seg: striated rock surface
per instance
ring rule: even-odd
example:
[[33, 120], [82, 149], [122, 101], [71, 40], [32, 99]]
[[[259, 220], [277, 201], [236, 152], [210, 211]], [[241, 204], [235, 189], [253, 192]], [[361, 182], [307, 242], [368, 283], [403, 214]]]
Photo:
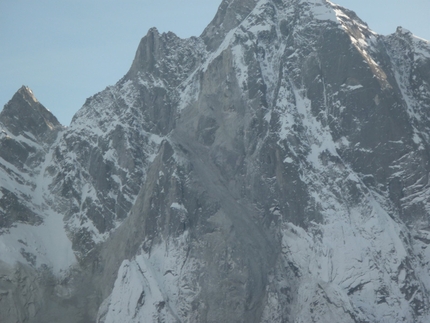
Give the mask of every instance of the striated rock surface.
[[400, 27], [390, 36], [377, 35], [351, 11], [325, 0], [224, 0], [214, 19], [199, 38], [181, 39], [172, 33], [162, 34], [152, 28], [141, 42], [129, 72], [118, 83], [89, 98], [66, 129], [36, 100], [28, 88], [21, 88], [0, 114], [1, 137], [0, 166], [0, 308], [1, 322], [267, 322], [427, 322], [430, 318], [429, 216], [430, 44]]

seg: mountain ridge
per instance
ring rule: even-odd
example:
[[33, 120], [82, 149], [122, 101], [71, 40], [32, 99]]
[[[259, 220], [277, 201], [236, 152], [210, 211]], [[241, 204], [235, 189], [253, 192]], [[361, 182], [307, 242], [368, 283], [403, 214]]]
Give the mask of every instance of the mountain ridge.
[[[29, 158], [21, 158], [21, 167], [11, 168], [2, 156], [1, 174], [11, 188], [16, 181], [9, 170], [26, 179], [15, 199], [37, 213], [34, 228], [42, 228], [47, 219], [63, 219], [70, 245], [64, 240], [59, 250], [72, 250], [76, 260], [67, 259], [47, 285], [38, 273], [50, 271], [40, 251], [31, 250], [26, 239], [17, 250], [21, 265], [10, 264], [0, 282], [0, 308], [10, 322], [121, 322], [217, 322], [221, 321], [242, 322], [382, 322], [386, 321], [427, 322], [430, 278], [427, 266], [428, 220], [429, 123], [425, 109], [430, 106], [430, 45], [400, 28], [390, 36], [378, 36], [352, 12], [328, 1], [236, 1], [223, 1], [216, 16], [199, 38], [182, 39], [153, 29], [142, 39], [129, 72], [116, 84], [88, 99], [68, 128], [61, 128], [54, 142], [39, 145], [35, 154], [40, 156], [34, 175], [22, 175]], [[6, 231], [0, 237], [0, 248], [6, 248], [14, 236]], [[4, 227], [23, 227], [19, 217]], [[33, 285], [19, 282], [14, 276], [24, 275]], [[1, 194], [2, 212], [9, 202]], [[24, 140], [15, 136], [11, 138], [20, 146]]]

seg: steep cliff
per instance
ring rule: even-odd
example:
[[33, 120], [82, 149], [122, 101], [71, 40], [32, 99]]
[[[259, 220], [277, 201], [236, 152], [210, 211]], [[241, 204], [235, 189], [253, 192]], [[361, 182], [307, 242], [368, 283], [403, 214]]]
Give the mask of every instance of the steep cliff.
[[216, 16], [199, 38], [181, 39], [171, 33], [161, 34], [154, 28], [142, 39], [129, 72], [116, 84], [88, 99], [66, 129], [36, 101], [28, 89], [22, 88], [1, 113], [1, 210], [0, 261], [0, 312], [5, 322], [353, 322], [427, 322], [430, 318], [429, 216], [430, 44], [400, 27], [390, 36], [377, 35], [351, 11], [324, 0], [223, 0]]

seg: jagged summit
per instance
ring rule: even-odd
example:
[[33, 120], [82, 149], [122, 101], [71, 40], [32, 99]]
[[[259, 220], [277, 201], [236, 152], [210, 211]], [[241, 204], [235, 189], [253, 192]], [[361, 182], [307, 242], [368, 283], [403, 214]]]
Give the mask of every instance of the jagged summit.
[[[277, 15], [276, 12], [284, 12], [283, 16], [288, 16], [289, 20], [287, 23], [303, 24], [307, 20], [311, 19], [324, 20], [340, 23], [343, 18], [348, 18], [366, 26], [368, 25], [360, 20], [354, 12], [327, 0], [287, 0], [283, 1], [269, 0], [224, 0], [220, 6], [213, 20], [203, 32], [201, 36], [205, 43], [209, 51], [215, 50], [221, 43], [228, 33], [238, 27], [247, 19], [250, 14], [255, 14], [264, 9], [270, 7], [272, 14]], [[281, 16], [278, 23], [282, 21]]]
[[22, 86], [14, 95], [10, 101], [6, 104], [0, 114], [0, 121], [3, 125], [6, 128], [15, 135], [30, 133], [41, 141], [50, 140], [54, 137], [53, 133], [55, 133], [62, 127], [57, 118], [38, 101], [30, 88], [26, 86]]
[[27, 86], [23, 85], [17, 92], [17, 94], [21, 94], [20, 95], [31, 100], [35, 103], [39, 102], [38, 101], [34, 95], [32, 90]]
[[181, 39], [172, 32], [169, 32], [160, 34], [156, 28], [151, 28], [145, 37], [143, 37], [137, 49], [136, 54], [131, 67], [124, 79], [132, 79], [137, 82], [152, 83], [162, 87], [175, 88], [183, 82], [201, 61], [203, 57], [203, 44], [201, 40], [195, 37], [187, 39]]
[[316, 322], [375, 323], [388, 322], [427, 323], [430, 319], [430, 210], [430, 54], [430, 44], [402, 30], [386, 37], [375, 33], [351, 11], [324, 0], [224, 0], [214, 19], [201, 36], [184, 39], [152, 29], [141, 40], [129, 72], [116, 84], [89, 98], [74, 118], [69, 128], [62, 129], [51, 145], [33, 143], [27, 120], [20, 129], [12, 111], [21, 111], [42, 122], [40, 108], [25, 87], [11, 100], [5, 114], [16, 128], [15, 136], [6, 127], [0, 138], [0, 214], [5, 220], [0, 223], [0, 253], [9, 267], [0, 265], [0, 314], [16, 309], [4, 322], [117, 323], [187, 322], [192, 323], [233, 322], [247, 323]]
[[214, 18], [211, 22], [205, 29], [202, 34], [201, 37], [205, 42], [209, 50], [214, 50], [220, 44], [227, 33], [234, 28], [236, 28], [243, 20], [255, 7], [261, 0], [224, 0], [219, 7], [217, 12]]

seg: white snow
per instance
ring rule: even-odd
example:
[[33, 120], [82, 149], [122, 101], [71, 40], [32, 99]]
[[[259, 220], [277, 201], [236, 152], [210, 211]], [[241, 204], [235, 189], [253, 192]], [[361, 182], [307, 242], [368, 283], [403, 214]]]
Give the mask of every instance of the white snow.
[[176, 202], [175, 202], [171, 204], [170, 208], [183, 211], [187, 212], [186, 208], [183, 205]]
[[140, 254], [130, 261], [126, 259], [122, 264], [117, 276], [112, 294], [103, 302], [98, 315], [98, 322], [111, 323], [123, 322], [134, 323], [150, 323], [160, 320], [167, 323], [175, 323], [182, 320], [190, 309], [191, 303], [198, 291], [191, 289], [192, 283], [188, 281], [187, 275], [190, 275], [193, 269], [194, 263], [186, 258], [187, 233], [176, 239], [171, 239], [153, 247], [150, 254]]
[[[0, 171], [1, 186], [16, 194], [20, 197], [24, 194], [32, 197], [28, 207], [37, 213], [42, 219], [43, 223], [37, 226], [24, 223], [18, 223], [4, 233], [0, 235], [0, 251], [1, 259], [12, 266], [17, 262], [28, 263], [21, 253], [24, 252], [32, 255], [29, 257], [35, 257], [34, 264], [37, 268], [43, 265], [50, 267], [55, 275], [65, 271], [76, 262], [75, 256], [72, 249], [72, 244], [68, 237], [64, 227], [63, 216], [52, 210], [46, 203], [48, 188], [51, 179], [45, 175], [45, 170], [52, 162], [52, 150], [46, 155], [45, 159], [39, 167], [28, 174], [21, 172], [12, 165], [2, 160], [1, 163], [8, 168], [26, 177], [25, 184], [18, 184], [15, 179], [8, 177], [4, 171]], [[36, 187], [32, 188], [31, 183], [34, 183]], [[42, 149], [39, 145], [37, 149]], [[22, 135], [19, 140], [23, 139]]]
[[181, 92], [180, 97], [180, 103], [177, 111], [181, 111], [192, 104], [197, 101], [200, 93], [200, 83], [197, 77], [198, 75], [197, 73], [193, 73], [186, 81], [184, 84], [185, 84], [185, 89]]
[[[264, 120], [270, 124], [274, 109], [279, 115], [279, 142], [295, 135], [295, 125], [303, 127], [302, 147], [306, 148], [305, 158], [300, 159], [292, 146], [290, 156], [284, 158], [285, 164], [299, 163], [308, 171], [299, 175], [309, 189], [310, 199], [325, 221], [319, 224], [311, 222], [307, 231], [291, 223], [280, 224], [282, 259], [285, 267], [294, 265], [303, 277], [296, 296], [301, 308], [297, 309], [297, 323], [313, 321], [306, 315], [314, 311], [317, 319], [334, 322], [345, 313], [363, 312], [365, 322], [373, 314], [372, 321], [379, 322], [414, 321], [409, 305], [401, 289], [407, 282], [409, 273], [401, 267], [409, 255], [402, 237], [409, 232], [381, 201], [385, 198], [368, 189], [357, 174], [342, 162], [337, 150], [351, 145], [347, 137], [342, 137], [334, 142], [326, 120], [335, 106], [339, 111], [347, 108], [337, 101], [330, 106], [324, 89], [325, 102], [317, 119], [312, 112], [312, 102], [306, 97], [306, 91], [294, 82], [284, 65], [283, 77], [278, 87], [279, 72], [281, 68], [280, 57], [286, 52], [279, 40], [269, 44], [259, 43], [266, 50], [265, 56], [257, 58], [263, 81], [267, 86], [268, 107], [259, 107], [265, 109]], [[129, 260], [124, 260], [119, 270], [112, 293], [103, 303], [99, 312], [99, 319], [106, 323], [124, 322], [139, 323], [160, 321], [167, 322], [183, 321], [199, 291], [192, 273], [196, 265], [187, 255], [188, 237], [187, 231], [179, 238], [161, 242], [153, 246], [150, 253], [140, 254]], [[23, 255], [33, 255], [36, 268], [46, 264], [56, 275], [67, 271], [76, 261], [62, 216], [47, 206], [50, 180], [44, 172], [53, 160], [51, 151], [40, 169], [31, 175], [25, 174], [9, 163], [2, 161], [0, 180], [2, 187], [26, 196], [35, 196], [33, 201], [44, 222], [38, 226], [20, 223], [0, 236], [0, 258], [10, 264], [27, 261]], [[267, 1], [260, 1], [254, 10], [238, 28], [230, 30], [221, 45], [212, 53], [205, 53], [206, 61], [177, 88], [181, 91], [179, 110], [191, 106], [199, 99], [200, 91], [199, 73], [208, 69], [211, 63], [225, 51], [230, 49], [239, 85], [244, 89], [248, 79], [248, 68], [244, 58], [246, 50], [257, 43], [252, 40], [236, 44], [236, 36], [243, 36], [243, 29], [255, 36], [270, 30], [273, 22], [264, 19], [260, 25], [253, 24], [264, 12]], [[84, 111], [73, 127], [74, 137], [84, 131], [91, 138], [93, 147], [97, 147], [99, 138], [107, 138], [117, 125], [124, 125], [139, 94], [133, 81], [126, 81], [119, 89], [111, 87], [100, 101]], [[384, 79], [384, 73], [372, 57], [372, 44], [375, 34], [358, 21], [354, 21], [340, 8], [328, 1], [309, 0], [309, 11], [303, 14], [307, 18], [338, 23], [350, 35], [352, 43], [380, 78]], [[100, 234], [92, 222], [86, 216], [81, 202], [81, 212], [72, 217], [67, 224], [71, 229], [86, 228], [96, 243], [103, 242], [110, 233]], [[417, 110], [417, 102], [413, 101], [405, 86], [407, 72], [399, 68], [394, 75], [400, 85], [410, 117], [419, 121], [421, 117]], [[263, 318], [268, 322], [281, 322], [282, 318], [270, 310], [281, 307], [277, 293], [267, 292], [268, 307], [263, 310]], [[142, 132], [142, 137], [149, 138], [149, 147], [144, 148], [150, 163], [155, 159], [157, 147], [167, 138]], [[100, 203], [96, 190], [90, 182], [84, 182], [80, 187], [82, 201], [91, 200], [96, 206]], [[429, 44], [415, 39], [415, 60], [430, 58]], [[163, 80], [145, 74], [138, 82], [148, 88], [167, 87]], [[414, 247], [424, 261], [430, 258], [430, 248], [418, 241]], [[430, 290], [430, 275], [428, 267], [425, 263], [417, 272], [423, 279], [423, 284]], [[352, 187], [359, 192], [360, 200], [355, 204], [342, 200], [349, 198], [346, 187]], [[104, 152], [104, 159], [115, 163], [120, 156], [112, 146]], [[35, 138], [29, 133], [12, 139], [37, 147]], [[428, 200], [428, 191], [409, 196], [413, 203]], [[305, 19], [295, 26], [295, 42], [301, 37], [297, 32], [311, 23]], [[67, 164], [78, 164], [78, 156], [73, 151], [65, 155]], [[182, 203], [172, 202], [170, 209], [186, 213], [187, 209]], [[276, 13], [275, 23], [291, 17], [292, 12]], [[300, 50], [296, 49], [287, 59], [291, 62], [302, 59]], [[379, 304], [378, 290], [386, 290], [388, 295], [385, 303]], [[364, 89], [363, 85], [344, 85], [342, 90], [353, 91]], [[122, 99], [129, 110], [117, 112], [116, 107]], [[321, 161], [324, 154], [336, 157], [337, 162]], [[423, 141], [414, 127], [414, 142], [420, 145]], [[282, 218], [280, 209], [273, 206], [269, 211]], [[429, 239], [430, 233], [423, 231], [418, 233], [422, 239]], [[110, 120], [102, 126], [89, 120]], [[114, 174], [113, 179], [118, 185], [123, 185], [120, 177]], [[372, 150], [357, 147], [360, 152], [368, 153]], [[358, 32], [353, 34], [350, 29], [353, 23]], [[110, 191], [107, 195], [114, 199], [117, 193]], [[35, 190], [25, 183], [37, 183]], [[393, 171], [400, 169], [399, 165], [392, 165]], [[422, 178], [413, 185], [421, 186]], [[327, 302], [317, 305], [314, 300]], [[275, 89], [279, 90], [275, 103]], [[19, 185], [15, 177], [21, 176]], [[132, 202], [132, 196], [124, 196]], [[399, 177], [402, 172], [392, 173]], [[390, 144], [404, 144], [400, 141]], [[174, 155], [179, 162], [181, 157]]]
[[215, 52], [209, 54], [205, 62], [202, 66], [202, 71], [205, 72], [208, 68], [211, 63], [218, 57], [219, 57], [221, 53], [225, 51], [230, 45], [234, 39], [235, 31], [236, 33], [237, 28], [234, 28], [228, 32], [220, 46], [219, 46]]
[[246, 85], [248, 81], [248, 69], [244, 61], [244, 50], [242, 44], [238, 44], [232, 47], [232, 51], [234, 59], [235, 69], [236, 67], [236, 73], [235, 73], [238, 80], [238, 84], [243, 88], [241, 89], [245, 88]]
[[[344, 295], [339, 301], [342, 306], [348, 306], [350, 300], [355, 304], [362, 304], [362, 311], [382, 315], [375, 320], [382, 323], [385, 315], [394, 319], [404, 314], [412, 318], [409, 307], [401, 291], [401, 286], [392, 283], [392, 275], [398, 275], [402, 278], [403, 273], [396, 270], [408, 255], [400, 238], [402, 229], [395, 223], [391, 219], [375, 200], [371, 198], [369, 202], [371, 206], [367, 215], [364, 209], [353, 209], [348, 212], [345, 208], [341, 214], [341, 209], [336, 210], [325, 209], [327, 224], [317, 225], [308, 232], [292, 224], [287, 224], [282, 228], [283, 236], [283, 253], [286, 258], [286, 262], [292, 262], [305, 275], [302, 279], [304, 283], [299, 292], [300, 304], [306, 308], [314, 289], [312, 285], [317, 282], [327, 291], [332, 290], [328, 295], [332, 298], [334, 289], [342, 295], [349, 290], [355, 290], [350, 296]], [[374, 292], [383, 286], [389, 289], [391, 302], [397, 302], [401, 308], [385, 304], [383, 311], [376, 309], [377, 297]], [[315, 239], [315, 232], [322, 232], [318, 239]]]
[[[337, 16], [338, 18], [337, 11], [336, 13], [330, 5], [327, 5], [325, 1], [317, 0], [310, 0], [306, 1], [309, 2], [311, 7], [311, 11], [315, 19], [320, 20], [328, 20], [336, 22], [338, 21]], [[330, 3], [329, 1], [326, 2]]]
[[416, 61], [420, 59], [430, 59], [430, 42], [427, 40], [418, 37], [414, 35], [412, 35], [412, 41], [414, 46], [415, 54], [416, 54], [414, 58], [415, 60]]
[[293, 163], [293, 159], [289, 157], [287, 157], [286, 159], [285, 157], [284, 163], [289, 163], [289, 164]]
[[36, 267], [38, 268], [43, 265], [46, 265], [52, 269], [54, 274], [58, 275], [65, 271], [76, 262], [76, 258], [72, 249], [72, 244], [66, 233], [62, 216], [56, 213], [48, 209], [42, 225], [36, 226], [21, 223], [10, 229], [8, 233], [0, 234], [0, 248], [1, 260], [13, 265], [17, 262], [28, 263], [21, 254], [21, 250], [36, 256]]
[[353, 85], [349, 85], [345, 87], [347, 88], [346, 89], [353, 91], [359, 89], [363, 88], [363, 86], [361, 85], [357, 85], [351, 86]]
[[[284, 163], [290, 164], [297, 160], [309, 171], [299, 175], [308, 188], [311, 198], [324, 220], [321, 224], [311, 223], [307, 231], [290, 223], [281, 224], [282, 251], [285, 268], [293, 264], [303, 276], [297, 297], [300, 308], [296, 309], [298, 322], [312, 322], [307, 313], [316, 312], [314, 321], [335, 322], [346, 313], [356, 313], [363, 321], [386, 322], [414, 321], [411, 309], [401, 289], [408, 279], [408, 272], [400, 267], [409, 255], [402, 237], [408, 231], [383, 204], [385, 198], [367, 188], [361, 180], [361, 174], [356, 174], [343, 162], [336, 150], [350, 146], [348, 138], [342, 137], [335, 142], [327, 125], [328, 116], [332, 113], [340, 113], [347, 108], [338, 101], [330, 105], [327, 96], [318, 119], [312, 113], [312, 102], [307, 98], [305, 89], [299, 87], [285, 70], [280, 84], [277, 102], [273, 102], [280, 65], [277, 59], [286, 50], [275, 41], [267, 46], [260, 42], [265, 49], [265, 57], [258, 58], [264, 82], [267, 86], [268, 107], [263, 118], [270, 123], [272, 110], [278, 109], [280, 128], [278, 134], [280, 141], [295, 135], [294, 125], [303, 126], [302, 146], [309, 150], [305, 160], [284, 157]], [[168, 322], [182, 319], [180, 295], [183, 291], [179, 282], [186, 271], [181, 269], [184, 263], [188, 264], [181, 247], [169, 240], [162, 242], [151, 250], [150, 254], [143, 254], [123, 263], [112, 293], [99, 314], [107, 318], [105, 322], [149, 322], [159, 319], [156, 307], [161, 302], [166, 302], [168, 310], [161, 318]], [[348, 32], [352, 42], [380, 80], [384, 81], [386, 76], [372, 56], [373, 45], [376, 35], [360, 22], [351, 19], [345, 11], [328, 1], [308, 0], [311, 9], [307, 14], [318, 20], [335, 21]], [[248, 68], [243, 57], [248, 46], [254, 45], [252, 41], [235, 43], [235, 37], [243, 32], [241, 28], [255, 35], [268, 30], [272, 22], [264, 19], [262, 25], [256, 26], [252, 23], [263, 14], [266, 1], [260, 1], [254, 10], [241, 24], [240, 28], [231, 30], [217, 50], [209, 54], [206, 61], [199, 70], [206, 71], [214, 59], [230, 47], [239, 85], [244, 89], [248, 76]], [[200, 91], [192, 76], [185, 85], [186, 92], [181, 99], [181, 108], [192, 104], [198, 97]], [[276, 294], [268, 292], [267, 302], [269, 306], [264, 309], [263, 316], [267, 322], [279, 322], [282, 318], [270, 316], [280, 304]], [[356, 189], [360, 198], [355, 204], [342, 199], [349, 199], [347, 186]], [[342, 90], [353, 91], [365, 89], [362, 84], [344, 86]], [[289, 63], [303, 58], [298, 50], [288, 57]], [[170, 205], [171, 209], [187, 211], [181, 203], [174, 202]], [[321, 161], [323, 153], [336, 158], [337, 162]], [[386, 301], [378, 303], [383, 296], [377, 294], [386, 289], [388, 294]], [[136, 306], [143, 291], [145, 296], [145, 303], [141, 306]], [[279, 21], [293, 13], [285, 13], [285, 17], [277, 16], [273, 19]], [[271, 212], [281, 216], [279, 209], [272, 207]], [[416, 133], [413, 141], [422, 142]], [[356, 147], [363, 152], [372, 152], [368, 149]], [[352, 23], [356, 29], [358, 33], [351, 32]], [[299, 156], [291, 146], [291, 153]], [[307, 26], [296, 26], [296, 31]], [[345, 322], [353, 322], [347, 318]]]

